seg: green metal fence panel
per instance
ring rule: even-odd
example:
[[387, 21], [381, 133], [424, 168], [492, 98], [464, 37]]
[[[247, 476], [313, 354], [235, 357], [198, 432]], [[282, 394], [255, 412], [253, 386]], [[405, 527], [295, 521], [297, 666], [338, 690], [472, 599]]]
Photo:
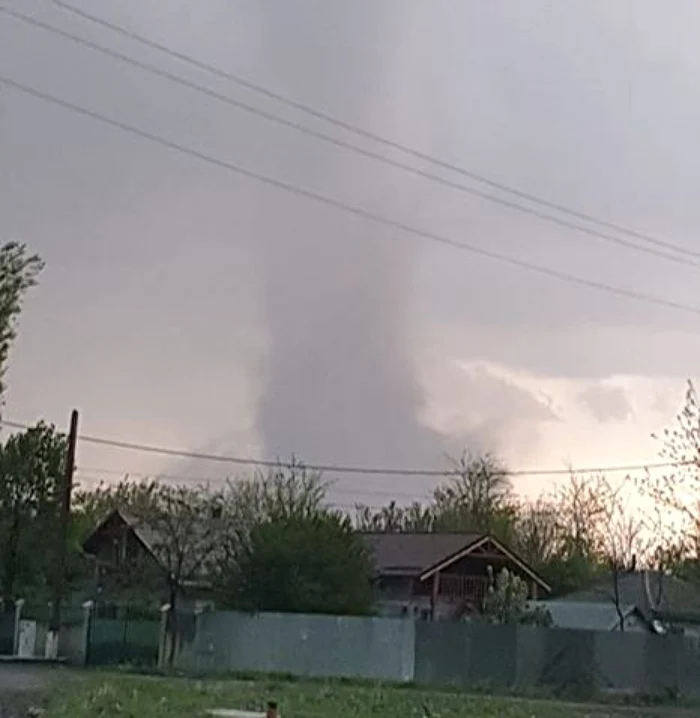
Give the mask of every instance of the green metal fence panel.
[[14, 612], [10, 613], [0, 613], [0, 655], [11, 655], [14, 651], [14, 639], [15, 617]]
[[127, 664], [145, 666], [157, 665], [159, 642], [159, 621], [135, 620], [127, 618], [94, 618], [91, 623], [89, 637], [87, 662], [91, 665], [114, 665]]

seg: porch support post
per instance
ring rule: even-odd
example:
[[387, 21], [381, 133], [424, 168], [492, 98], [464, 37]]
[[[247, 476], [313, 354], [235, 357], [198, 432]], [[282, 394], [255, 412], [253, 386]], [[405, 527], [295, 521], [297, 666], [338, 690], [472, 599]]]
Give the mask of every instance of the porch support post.
[[440, 572], [436, 571], [433, 575], [432, 585], [431, 600], [431, 619], [434, 620], [438, 598], [440, 585]]

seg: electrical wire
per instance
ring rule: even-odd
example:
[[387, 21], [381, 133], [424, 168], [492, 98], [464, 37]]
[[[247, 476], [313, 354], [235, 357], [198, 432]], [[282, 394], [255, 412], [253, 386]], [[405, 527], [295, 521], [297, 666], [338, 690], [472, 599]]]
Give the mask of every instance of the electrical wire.
[[365, 138], [464, 176], [498, 190], [585, 221], [590, 222], [653, 245], [700, 259], [700, 252], [606, 220], [602, 220], [592, 215], [543, 198], [513, 187], [457, 165], [440, 159], [378, 134], [339, 119], [327, 112], [290, 98], [243, 77], [202, 61], [148, 38], [118, 24], [107, 20], [61, 0], [50, 0], [54, 6], [82, 19], [103, 27], [152, 49], [159, 51], [200, 70], [205, 71], [313, 117]]
[[[385, 468], [366, 467], [337, 464], [322, 464], [293, 461], [267, 460], [203, 453], [124, 441], [86, 435], [78, 435], [79, 440], [88, 443], [131, 451], [247, 466], [277, 469], [286, 468], [304, 469], [323, 473], [354, 474], [392, 476], [456, 477], [460, 475], [459, 468], [447, 469]], [[693, 460], [683, 461], [578, 468], [492, 471], [493, 476], [523, 477], [528, 476], [535, 477], [614, 473], [627, 473], [666, 468], [675, 468], [696, 464]], [[10, 420], [0, 419], [0, 426], [24, 430], [32, 429], [31, 425]]]
[[569, 283], [610, 293], [643, 302], [700, 316], [700, 308], [636, 291], [613, 286], [605, 283], [587, 279], [466, 243], [398, 221], [359, 207], [352, 206], [332, 197], [315, 192], [204, 153], [133, 125], [121, 121], [32, 87], [1, 74], [0, 83], [34, 97], [172, 150], [253, 180], [320, 203], [372, 222], [441, 244]]
[[[106, 476], [118, 476], [130, 479], [177, 482], [185, 484], [205, 485], [216, 484], [231, 480], [235, 483], [230, 477], [197, 477], [169, 474], [157, 472], [147, 473], [125, 469], [119, 470], [96, 467], [88, 467], [76, 466], [76, 475], [92, 482], [99, 482]], [[431, 500], [432, 495], [392, 491], [383, 491], [375, 489], [352, 489], [340, 487], [333, 483], [328, 486], [328, 490], [336, 494], [347, 495], [354, 495], [360, 493], [365, 495], [388, 498], [402, 498], [411, 499], [416, 501]]]
[[[375, 512], [379, 512], [387, 506], [385, 505], [370, 504], [359, 501], [354, 503], [346, 502], [337, 502], [324, 498], [321, 503], [326, 507], [350, 511], [357, 511], [360, 509], [368, 509]], [[76, 490], [89, 494], [95, 491], [98, 487], [104, 483], [103, 479], [99, 477], [87, 476], [76, 469], [76, 473], [73, 485]], [[152, 476], [148, 475], [145, 477], [159, 485], [165, 482], [169, 482], [191, 485], [192, 482], [185, 480], [177, 480], [176, 477], [167, 477], [160, 475]], [[205, 489], [209, 489], [214, 482], [196, 482], [196, 486]], [[124, 475], [124, 479], [128, 480], [136, 475], [128, 473]], [[337, 490], [333, 489], [332, 493], [342, 493]], [[429, 501], [431, 497], [425, 497], [424, 501]], [[368, 492], [353, 492], [356, 493], [368, 494]], [[420, 500], [414, 498], [411, 503]]]
[[64, 30], [51, 24], [13, 9], [0, 7], [0, 11], [19, 21], [64, 38], [81, 46], [128, 64], [139, 69], [264, 119], [269, 122], [284, 126], [311, 137], [391, 166], [456, 190], [461, 191], [481, 199], [571, 230], [601, 239], [607, 242], [683, 265], [700, 268], [700, 262], [650, 247], [552, 215], [442, 177], [347, 142], [271, 113], [162, 69]]

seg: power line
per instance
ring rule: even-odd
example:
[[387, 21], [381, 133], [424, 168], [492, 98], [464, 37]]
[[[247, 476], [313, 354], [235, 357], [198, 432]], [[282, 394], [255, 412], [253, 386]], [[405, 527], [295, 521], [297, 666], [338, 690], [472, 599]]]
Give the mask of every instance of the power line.
[[[167, 481], [198, 485], [219, 484], [226, 482], [237, 483], [229, 477], [198, 477], [169, 474], [157, 472], [147, 473], [125, 469], [119, 470], [96, 467], [85, 467], [77, 466], [76, 475], [88, 481], [99, 482], [105, 476], [120, 476], [124, 478], [132, 478], [142, 480]], [[343, 495], [354, 495], [358, 494], [389, 498], [405, 498], [417, 501], [426, 500], [431, 500], [433, 496], [426, 494], [418, 495], [414, 492], [383, 491], [375, 489], [351, 489], [340, 487], [332, 483], [327, 488], [331, 492]]]
[[603, 227], [656, 246], [700, 259], [700, 251], [693, 250], [613, 222], [599, 219], [592, 215], [543, 198], [531, 193], [512, 187], [460, 166], [435, 157], [381, 135], [346, 122], [324, 111], [290, 98], [243, 77], [197, 59], [139, 34], [134, 31], [83, 10], [61, 0], [50, 0], [55, 6], [83, 19], [106, 28], [112, 31], [199, 69], [228, 80], [242, 87], [286, 105], [305, 114], [324, 121], [350, 132], [466, 177], [475, 181], [528, 201]]
[[684, 265], [700, 268], [700, 263], [687, 258], [642, 245], [628, 239], [624, 239], [497, 196], [439, 176], [315, 130], [211, 89], [205, 86], [185, 79], [180, 76], [101, 45], [26, 14], [7, 8], [0, 8], [0, 11], [20, 21], [64, 38], [91, 50], [105, 55], [229, 105], [262, 118], [269, 122], [284, 126], [311, 137], [451, 188], [530, 216], [630, 249]]
[[626, 289], [587, 279], [459, 241], [449, 237], [424, 230], [345, 203], [340, 200], [303, 188], [204, 153], [138, 127], [118, 120], [47, 93], [0, 74], [0, 82], [23, 93], [139, 137], [169, 149], [287, 192], [304, 197], [375, 223], [419, 237], [519, 268], [581, 286], [696, 315], [700, 315], [700, 308], [636, 291]]
[[[346, 511], [354, 511], [365, 508], [375, 512], [379, 512], [386, 508], [387, 505], [370, 504], [363, 502], [350, 503], [348, 502], [335, 502], [324, 498], [322, 501], [323, 506], [334, 509], [338, 509]], [[92, 477], [81, 474], [77, 476], [76, 483], [79, 487], [82, 482], [86, 482], [91, 486], [84, 490], [87, 493], [93, 492], [95, 484], [99, 485], [103, 481], [98, 477]], [[159, 485], [164, 481], [175, 480], [175, 477], [158, 476], [147, 476]], [[207, 489], [212, 482], [198, 482], [197, 485]], [[126, 474], [124, 478], [129, 478], [136, 475], [132, 474]], [[428, 501], [431, 497], [425, 497], [424, 501]], [[335, 488], [333, 493], [340, 493]], [[371, 493], [364, 491], [360, 493], [366, 494]], [[181, 481], [181, 483], [190, 483], [192, 482]], [[414, 501], [419, 501], [415, 498]]]
[[[459, 469], [374, 468], [336, 464], [318, 464], [302, 462], [288, 462], [277, 460], [267, 460], [203, 453], [91, 436], [79, 435], [80, 440], [88, 443], [132, 451], [208, 461], [277, 469], [284, 468], [304, 469], [317, 472], [394, 476], [414, 476], [437, 477], [459, 476]], [[519, 477], [530, 476], [535, 477], [588, 474], [623, 473], [696, 465], [694, 460], [687, 461], [663, 462], [629, 465], [619, 465], [581, 468], [494, 471], [491, 475], [498, 476]], [[0, 425], [23, 430], [33, 428], [29, 424], [2, 419]]]

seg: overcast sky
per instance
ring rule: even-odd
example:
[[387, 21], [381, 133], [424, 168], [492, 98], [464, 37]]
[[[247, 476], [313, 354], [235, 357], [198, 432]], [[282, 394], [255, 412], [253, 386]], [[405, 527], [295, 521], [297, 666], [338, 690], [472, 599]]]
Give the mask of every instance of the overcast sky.
[[[73, 406], [79, 408], [84, 433], [196, 450], [366, 465], [441, 467], [445, 451], [492, 449], [515, 469], [653, 461], [658, 448], [649, 433], [669, 424], [700, 359], [699, 317], [579, 287], [403, 233], [252, 181], [0, 86], [0, 238], [23, 240], [47, 261], [40, 285], [28, 298], [10, 363], [6, 417], [29, 422], [43, 418], [64, 425]], [[503, 183], [700, 252], [700, 147], [697, 142], [700, 5], [694, 0], [666, 4], [639, 0], [488, 2], [481, 0], [214, 0], [164, 3], [153, 0], [74, 0], [75, 5], [329, 114]], [[454, 239], [593, 280], [700, 307], [700, 269], [643, 254], [510, 210], [296, 133], [0, 14], [0, 72], [18, 81], [213, 156]], [[479, 185], [360, 138], [125, 39], [52, 6], [48, 0], [9, 0], [12, 7], [279, 115], [473, 187]], [[127, 472], [167, 471], [202, 478], [230, 473], [231, 468], [80, 445], [79, 466]], [[403, 479], [345, 479], [339, 485], [339, 499], [419, 495], [426, 484]], [[520, 479], [515, 487], [529, 494], [545, 480]]]

